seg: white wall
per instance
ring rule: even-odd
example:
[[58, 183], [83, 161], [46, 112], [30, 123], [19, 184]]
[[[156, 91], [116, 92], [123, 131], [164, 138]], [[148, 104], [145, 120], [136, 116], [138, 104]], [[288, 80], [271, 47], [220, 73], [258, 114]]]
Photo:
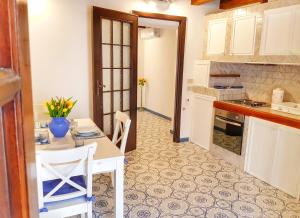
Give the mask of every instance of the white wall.
[[140, 53], [138, 55], [139, 74], [147, 79], [148, 82], [145, 88], [145, 107], [149, 109], [169, 117], [173, 120], [174, 112], [175, 81], [176, 67], [177, 43], [177, 29], [160, 29], [160, 37], [149, 39], [141, 39], [139, 36], [139, 47], [141, 47]]
[[128, 12], [135, 10], [164, 13], [183, 16], [187, 16], [187, 24], [185, 56], [183, 83], [183, 102], [182, 107], [187, 109], [182, 111], [181, 130], [181, 137], [186, 137], [189, 133], [189, 117], [188, 106], [186, 102], [187, 94], [187, 79], [192, 77], [193, 61], [198, 58], [202, 52], [202, 30], [203, 18], [206, 13], [217, 8], [219, 3], [218, 1], [200, 6], [191, 6], [189, 0], [178, 0], [172, 3], [169, 9], [162, 11], [151, 4], [147, 4], [145, 0], [29, 0], [29, 24], [31, 55], [33, 90], [34, 103], [38, 103], [52, 96], [58, 95], [69, 96], [74, 96], [79, 102], [73, 113], [73, 116], [82, 117], [92, 116], [92, 85], [91, 81], [92, 69], [91, 65], [92, 59], [91, 44], [91, 6], [93, 5]]

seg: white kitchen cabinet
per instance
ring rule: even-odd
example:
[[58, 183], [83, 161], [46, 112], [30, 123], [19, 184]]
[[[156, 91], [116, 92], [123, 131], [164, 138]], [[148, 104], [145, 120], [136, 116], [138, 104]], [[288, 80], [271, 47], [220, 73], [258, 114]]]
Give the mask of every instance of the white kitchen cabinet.
[[293, 196], [299, 198], [300, 190], [300, 166], [299, 162], [300, 148], [300, 130], [263, 120], [251, 117], [249, 124], [249, 136], [247, 141], [247, 145], [245, 165], [245, 171]]
[[285, 55], [300, 54], [300, 42], [299, 38], [300, 34], [299, 16], [300, 6], [298, 5], [294, 5], [286, 7], [267, 10], [264, 13], [264, 17], [262, 33], [261, 48], [261, 55]]
[[291, 44], [292, 50], [292, 55], [300, 55], [300, 7], [299, 5], [296, 9], [295, 7], [295, 13], [293, 21], [294, 25], [294, 30], [292, 34], [292, 41], [291, 39], [292, 45]]
[[273, 124], [273, 123], [254, 118], [250, 118], [248, 133], [248, 138], [246, 154], [245, 167], [247, 172], [255, 176], [260, 179], [269, 183], [271, 182], [273, 161], [275, 150], [276, 136], [277, 132], [277, 128]]
[[280, 188], [285, 192], [293, 196], [298, 197], [300, 189], [300, 166], [299, 162], [300, 150], [300, 131], [295, 129], [281, 126], [278, 129], [276, 148], [275, 151], [273, 168], [272, 173], [272, 184], [276, 187]]
[[239, 17], [233, 18], [233, 23], [231, 43], [231, 54], [234, 55], [253, 55], [254, 53], [255, 48], [256, 26], [256, 17], [254, 16], [241, 16], [243, 17]]
[[215, 97], [211, 96], [203, 95], [194, 93], [192, 97], [191, 112], [192, 110], [191, 119], [191, 136], [190, 141], [208, 150], [210, 146], [212, 137], [213, 117], [213, 103], [216, 99]]
[[209, 83], [210, 65], [210, 61], [204, 60], [198, 60], [196, 61], [195, 62], [193, 72], [193, 85], [208, 87]]
[[225, 50], [226, 35], [227, 27], [227, 19], [213, 19], [215, 20], [210, 20], [208, 23], [208, 29], [207, 48], [207, 54], [210, 55], [224, 54]]

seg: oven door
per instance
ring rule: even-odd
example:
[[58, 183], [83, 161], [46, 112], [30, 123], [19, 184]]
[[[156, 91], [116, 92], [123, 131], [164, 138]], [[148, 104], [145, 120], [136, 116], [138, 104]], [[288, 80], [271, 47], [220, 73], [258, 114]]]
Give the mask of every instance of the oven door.
[[243, 134], [244, 124], [227, 118], [216, 115], [214, 120], [213, 141], [214, 144], [232, 152], [236, 154], [241, 155]]

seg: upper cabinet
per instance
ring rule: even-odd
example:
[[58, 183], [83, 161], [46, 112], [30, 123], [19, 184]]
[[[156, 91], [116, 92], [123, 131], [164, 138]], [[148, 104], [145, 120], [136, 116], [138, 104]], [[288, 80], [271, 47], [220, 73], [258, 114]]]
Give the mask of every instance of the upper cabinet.
[[227, 19], [216, 19], [214, 20], [210, 20], [208, 23], [208, 29], [207, 46], [207, 54], [212, 55], [220, 54], [224, 54], [225, 50], [226, 35], [227, 27]]
[[295, 9], [293, 22], [294, 22], [293, 26], [294, 25], [292, 37], [292, 54], [295, 55], [300, 55], [300, 21], [300, 6], [298, 5], [296, 9]]
[[300, 4], [294, 4], [290, 1], [285, 4], [286, 6], [282, 7], [284, 0], [278, 0], [263, 4], [252, 5], [234, 10], [208, 14], [205, 18], [205, 29], [203, 38], [204, 42], [203, 54], [201, 58], [207, 60], [221, 62], [244, 63], [277, 64], [293, 64], [300, 65]]
[[264, 12], [264, 16], [260, 52], [261, 55], [300, 55], [300, 26], [299, 22], [300, 18], [300, 5], [295, 5], [297, 6], [292, 6], [267, 10]]
[[256, 26], [256, 17], [254, 16], [242, 16], [244, 17], [239, 17], [233, 18], [232, 27], [231, 49], [230, 54], [235, 55], [254, 55], [255, 46]]

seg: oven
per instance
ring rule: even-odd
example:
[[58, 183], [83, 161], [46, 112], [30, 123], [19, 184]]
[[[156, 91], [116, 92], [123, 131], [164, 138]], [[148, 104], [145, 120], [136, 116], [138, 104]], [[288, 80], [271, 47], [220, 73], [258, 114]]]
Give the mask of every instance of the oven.
[[234, 153], [241, 156], [243, 139], [244, 128], [245, 116], [242, 114], [237, 113], [219, 109], [216, 109], [215, 112], [214, 122], [213, 137], [213, 142], [214, 144]]

